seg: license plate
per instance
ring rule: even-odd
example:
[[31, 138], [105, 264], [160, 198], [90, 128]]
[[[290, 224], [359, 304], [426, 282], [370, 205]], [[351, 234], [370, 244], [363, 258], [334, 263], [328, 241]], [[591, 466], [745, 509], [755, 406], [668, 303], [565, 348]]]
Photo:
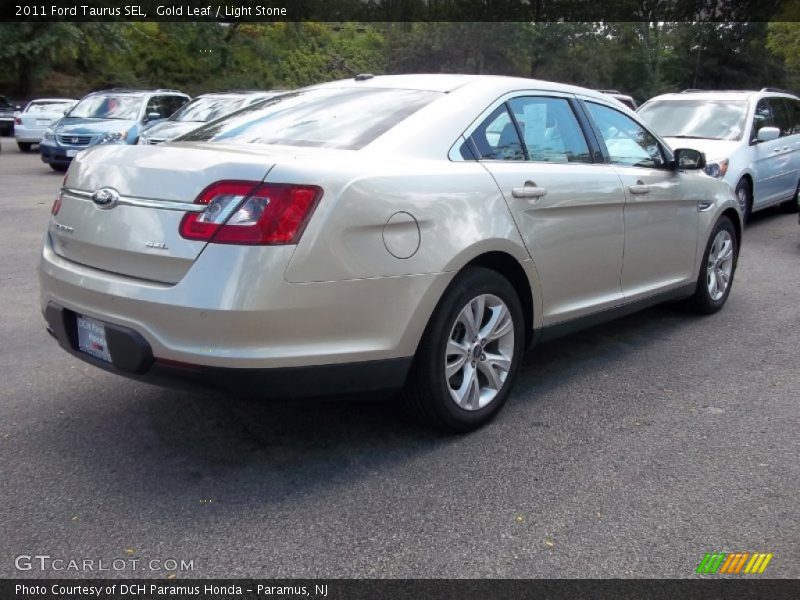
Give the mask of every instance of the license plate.
[[111, 362], [111, 357], [107, 347], [105, 328], [103, 323], [94, 319], [77, 314], [78, 345], [80, 351], [105, 361]]
[[37, 119], [36, 122], [37, 125], [42, 125], [47, 126], [45, 125], [50, 125], [51, 121], [48, 119]]
[[68, 150], [66, 150], [66, 156], [71, 158], [76, 156], [78, 152], [78, 150], [72, 149]]

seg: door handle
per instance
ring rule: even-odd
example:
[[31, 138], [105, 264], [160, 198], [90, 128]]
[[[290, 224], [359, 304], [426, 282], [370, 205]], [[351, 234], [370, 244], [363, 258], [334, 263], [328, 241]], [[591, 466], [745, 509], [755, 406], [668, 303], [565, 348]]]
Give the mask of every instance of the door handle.
[[648, 194], [650, 191], [650, 186], [646, 185], [641, 181], [637, 181], [635, 185], [628, 186], [629, 191], [633, 194], [639, 195]]
[[707, 201], [699, 201], [697, 205], [699, 213], [700, 212], [705, 212], [709, 210], [713, 207], [713, 202]]
[[524, 186], [512, 188], [512, 196], [516, 198], [525, 198], [529, 199], [538, 198], [544, 196], [547, 192], [546, 188], [536, 186], [534, 182], [526, 181]]
[[774, 148], [773, 152], [776, 153], [781, 151], [781, 148]]

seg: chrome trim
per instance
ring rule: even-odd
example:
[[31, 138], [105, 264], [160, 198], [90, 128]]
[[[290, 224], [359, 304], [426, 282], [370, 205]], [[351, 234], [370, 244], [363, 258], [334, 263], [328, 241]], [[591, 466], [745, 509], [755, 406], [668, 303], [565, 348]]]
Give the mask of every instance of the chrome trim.
[[[120, 196], [117, 205], [124, 205], [137, 207], [161, 209], [162, 210], [172, 210], [196, 213], [204, 212], [206, 206], [197, 204], [144, 198], [124, 196]], [[78, 199], [92, 201], [93, 192], [89, 192], [70, 188], [62, 188], [62, 194]]]

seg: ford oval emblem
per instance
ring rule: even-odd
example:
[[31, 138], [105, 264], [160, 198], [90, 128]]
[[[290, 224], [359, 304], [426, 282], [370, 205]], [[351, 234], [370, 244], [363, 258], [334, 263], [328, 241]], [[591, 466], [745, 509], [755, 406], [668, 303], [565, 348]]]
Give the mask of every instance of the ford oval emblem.
[[117, 191], [111, 188], [100, 188], [92, 194], [92, 200], [99, 208], [106, 209], [113, 208], [120, 201], [120, 196]]

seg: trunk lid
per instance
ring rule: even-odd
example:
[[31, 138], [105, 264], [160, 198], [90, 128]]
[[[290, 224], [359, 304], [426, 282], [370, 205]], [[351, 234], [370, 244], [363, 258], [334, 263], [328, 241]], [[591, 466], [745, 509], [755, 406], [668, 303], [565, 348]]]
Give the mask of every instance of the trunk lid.
[[[152, 146], [97, 146], [80, 153], [74, 160], [65, 182], [60, 210], [51, 220], [49, 230], [55, 252], [70, 261], [117, 274], [156, 282], [173, 284], [180, 281], [207, 244], [180, 237], [179, 226], [184, 215], [195, 206], [194, 201], [209, 184], [222, 180], [262, 181], [273, 165], [276, 157], [255, 147], [227, 147], [215, 144], [181, 144]], [[111, 197], [120, 199], [111, 208], [102, 208], [91, 196], [100, 189], [111, 190]]]

